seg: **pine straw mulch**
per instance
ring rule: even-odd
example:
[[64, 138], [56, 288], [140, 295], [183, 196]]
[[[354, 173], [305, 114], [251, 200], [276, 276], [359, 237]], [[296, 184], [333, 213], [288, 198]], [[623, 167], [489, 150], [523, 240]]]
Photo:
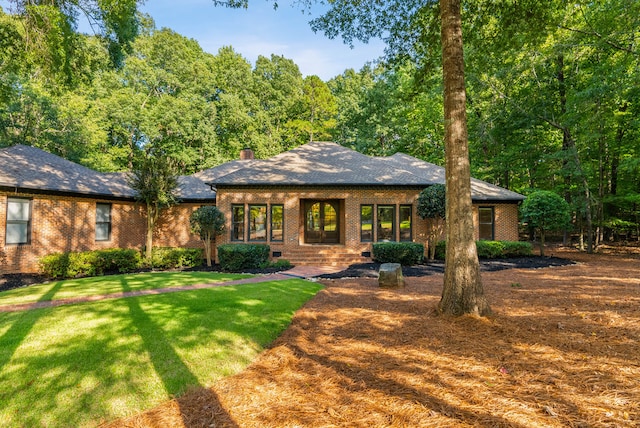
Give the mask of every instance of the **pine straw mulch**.
[[441, 294], [442, 276], [409, 277], [405, 289], [378, 289], [376, 279], [322, 280], [327, 287], [297, 313], [290, 327], [245, 371], [215, 383], [210, 389], [198, 388], [145, 413], [111, 424], [116, 427], [375, 427], [388, 426], [419, 427], [640, 427], [640, 255], [591, 255], [571, 253], [563, 255], [580, 262], [574, 265], [537, 269], [515, 269], [483, 273], [484, 287], [495, 313], [491, 318], [436, 316], [433, 310]]

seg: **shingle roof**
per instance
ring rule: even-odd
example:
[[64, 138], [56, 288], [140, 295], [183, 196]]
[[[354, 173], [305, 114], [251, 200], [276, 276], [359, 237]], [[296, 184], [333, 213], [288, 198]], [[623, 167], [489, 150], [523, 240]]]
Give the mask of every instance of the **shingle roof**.
[[0, 150], [0, 186], [46, 191], [65, 192], [99, 196], [133, 197], [134, 193], [131, 188], [120, 180], [111, 179], [110, 175], [103, 174], [34, 147], [22, 145], [16, 145]]
[[[426, 187], [430, 185], [445, 182], [445, 172], [444, 168], [401, 153], [388, 157], [371, 157], [331, 142], [312, 142], [265, 160], [244, 161], [244, 167], [213, 179], [206, 179], [206, 182], [218, 186], [276, 186], [291, 185], [302, 186], [306, 185], [319, 186], [421, 186]], [[472, 199], [477, 200], [523, 200], [524, 196], [480, 180], [472, 179]]]
[[[184, 200], [213, 200], [216, 194], [211, 190], [210, 185], [229, 186], [280, 186], [291, 185], [306, 186], [412, 186], [424, 187], [445, 181], [444, 168], [401, 153], [388, 157], [373, 157], [362, 154], [334, 143], [324, 142], [312, 142], [265, 160], [236, 160], [187, 176], [179, 176], [179, 197]], [[75, 193], [83, 195], [128, 198], [134, 198], [136, 192], [128, 186], [126, 173], [101, 173], [30, 146], [16, 145], [8, 148], [0, 149], [0, 186], [46, 191]], [[477, 201], [492, 200], [518, 201], [523, 200], [524, 196], [480, 180], [472, 179], [472, 198]]]

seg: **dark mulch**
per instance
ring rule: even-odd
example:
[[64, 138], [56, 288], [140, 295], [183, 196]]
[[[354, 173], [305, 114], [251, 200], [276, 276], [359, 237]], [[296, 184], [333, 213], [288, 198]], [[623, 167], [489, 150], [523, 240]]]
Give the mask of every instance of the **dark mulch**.
[[[575, 264], [575, 262], [567, 259], [556, 257], [538, 257], [533, 256], [526, 257], [503, 259], [489, 259], [480, 261], [480, 267], [481, 271], [490, 272], [516, 268], [535, 269], [556, 266], [563, 266]], [[326, 279], [355, 278], [376, 278], [378, 274], [380, 263], [371, 263], [355, 264], [342, 271], [335, 273], [321, 275], [319, 278]], [[431, 261], [423, 265], [403, 266], [402, 270], [405, 277], [419, 277], [444, 273], [444, 261]]]
[[0, 277], [0, 291], [4, 291], [12, 289], [45, 282], [47, 281], [47, 278], [44, 276], [36, 274], [2, 274]]

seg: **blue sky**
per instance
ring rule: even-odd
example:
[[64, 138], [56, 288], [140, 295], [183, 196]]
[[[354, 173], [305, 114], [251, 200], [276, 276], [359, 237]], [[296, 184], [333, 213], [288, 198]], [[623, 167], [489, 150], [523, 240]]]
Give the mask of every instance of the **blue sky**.
[[249, 9], [231, 9], [214, 6], [212, 0], [147, 0], [141, 9], [153, 17], [158, 28], [167, 27], [185, 36], [197, 40], [205, 51], [215, 54], [220, 47], [230, 45], [253, 64], [259, 55], [268, 56], [272, 54], [282, 55], [294, 61], [305, 76], [315, 74], [325, 80], [340, 74], [347, 68], [358, 70], [368, 61], [374, 60], [383, 54], [384, 44], [378, 40], [373, 40], [366, 44], [358, 44], [352, 49], [343, 43], [341, 39], [330, 40], [321, 33], [314, 33], [307, 22], [322, 13], [322, 6], [316, 5], [311, 10], [311, 16], [303, 14], [299, 7], [292, 6], [292, 2], [280, 0], [278, 9], [274, 11], [272, 2], [267, 0], [249, 0]]

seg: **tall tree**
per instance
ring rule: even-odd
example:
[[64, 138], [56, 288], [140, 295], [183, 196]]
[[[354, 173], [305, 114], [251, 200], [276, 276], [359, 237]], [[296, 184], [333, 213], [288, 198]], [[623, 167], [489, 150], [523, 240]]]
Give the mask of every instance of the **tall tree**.
[[479, 264], [474, 236], [472, 209], [466, 111], [461, 11], [460, 0], [441, 0], [442, 39], [444, 91], [445, 144], [446, 204], [446, 239], [447, 243], [445, 261], [444, 286], [439, 308], [441, 312], [457, 315], [472, 313], [483, 315], [489, 314], [491, 310], [484, 294], [479, 268]]
[[158, 219], [163, 211], [167, 208], [178, 203], [176, 191], [178, 186], [176, 167], [174, 162], [159, 151], [154, 152], [149, 149], [137, 159], [133, 169], [129, 176], [129, 184], [136, 192], [136, 199], [145, 205], [147, 224], [145, 246], [145, 258], [151, 261], [153, 245], [153, 233]]

